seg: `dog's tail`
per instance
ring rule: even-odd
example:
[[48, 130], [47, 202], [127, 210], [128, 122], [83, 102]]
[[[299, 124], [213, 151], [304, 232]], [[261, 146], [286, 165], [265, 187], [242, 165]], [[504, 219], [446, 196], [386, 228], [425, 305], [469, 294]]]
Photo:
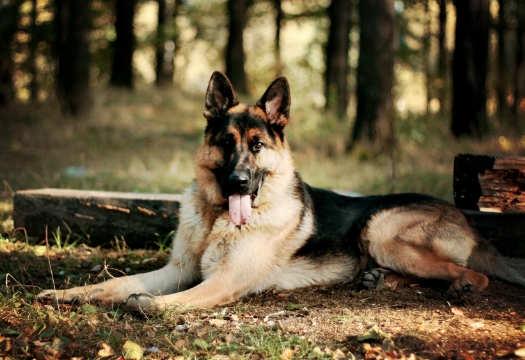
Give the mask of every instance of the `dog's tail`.
[[468, 260], [467, 267], [473, 270], [489, 276], [493, 276], [506, 281], [520, 285], [525, 287], [525, 259], [517, 258], [511, 258], [501, 255], [499, 251], [486, 241], [480, 239], [478, 243], [474, 248]]

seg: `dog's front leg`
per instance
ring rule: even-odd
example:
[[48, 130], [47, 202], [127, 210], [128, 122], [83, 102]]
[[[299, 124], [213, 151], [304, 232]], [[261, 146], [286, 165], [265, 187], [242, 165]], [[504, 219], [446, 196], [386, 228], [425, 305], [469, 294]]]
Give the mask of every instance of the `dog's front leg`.
[[187, 290], [166, 296], [152, 296], [145, 294], [137, 294], [130, 296], [126, 304], [130, 309], [139, 310], [158, 311], [180, 306], [210, 307], [230, 303], [238, 300], [244, 294], [260, 290], [267, 285], [268, 277], [274, 266], [275, 256], [275, 249], [270, 242], [266, 242], [259, 239], [241, 239], [235, 247], [219, 242], [206, 250], [201, 262], [204, 280], [196, 286]]
[[196, 264], [190, 264], [186, 262], [183, 264], [179, 261], [176, 255], [172, 255], [169, 263], [162, 268], [151, 272], [115, 278], [97, 284], [82, 286], [64, 290], [45, 290], [37, 295], [37, 299], [42, 300], [57, 300], [62, 303], [75, 303], [94, 302], [107, 304], [118, 303], [124, 303], [131, 294], [140, 293], [159, 295], [164, 294], [168, 294], [186, 289], [197, 279]]

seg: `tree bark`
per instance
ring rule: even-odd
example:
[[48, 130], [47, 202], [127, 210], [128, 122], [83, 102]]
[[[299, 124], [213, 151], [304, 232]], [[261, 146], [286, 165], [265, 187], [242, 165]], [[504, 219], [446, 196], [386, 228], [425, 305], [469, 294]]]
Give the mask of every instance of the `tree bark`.
[[368, 146], [374, 151], [390, 151], [394, 144], [394, 131], [393, 126], [394, 116], [392, 104], [392, 90], [394, 75], [395, 45], [395, 13], [392, 0], [368, 0], [359, 2], [360, 29], [360, 52], [357, 73], [357, 111], [355, 123], [347, 149], [350, 150], [358, 141]]
[[87, 111], [91, 105], [91, 92], [89, 84], [89, 78], [91, 62], [91, 55], [89, 50], [89, 46], [91, 25], [91, 10], [89, 1], [62, 0], [56, 0], [55, 4], [57, 11], [56, 15], [57, 37], [56, 47], [58, 62], [57, 85], [57, 96], [63, 113], [75, 116]]
[[453, 135], [457, 137], [466, 136], [480, 139], [487, 131], [487, 123], [486, 102], [487, 98], [486, 81], [488, 46], [489, 29], [491, 25], [490, 0], [464, 0], [455, 2], [457, 15], [455, 43], [455, 49], [453, 57], [453, 97], [451, 130]]
[[0, 106], [4, 106], [8, 104], [12, 101], [14, 96], [13, 85], [13, 70], [12, 51], [13, 37], [17, 29], [16, 21], [18, 17], [18, 9], [16, 1], [8, 1], [7, 3], [2, 5], [2, 10], [0, 13]]
[[340, 119], [345, 119], [349, 98], [348, 84], [347, 80], [348, 70], [349, 34], [351, 26], [351, 0], [332, 0], [328, 10], [330, 21], [330, 25], [328, 41], [326, 47], [325, 95], [326, 103], [325, 110], [331, 110], [335, 112]]
[[225, 58], [226, 66], [226, 75], [230, 80], [237, 93], [247, 93], [247, 86], [245, 68], [245, 55], [243, 45], [243, 33], [246, 22], [246, 15], [248, 7], [248, 0], [228, 0], [228, 11], [230, 16], [229, 27], [229, 32]]
[[112, 73], [110, 83], [113, 86], [133, 89], [133, 77], [132, 60], [136, 42], [133, 27], [133, 21], [137, 0], [116, 0], [116, 20], [115, 22], [116, 38], [113, 44], [113, 54]]
[[175, 0], [169, 3], [165, 0], [157, 0], [159, 8], [158, 13], [157, 43], [156, 54], [156, 85], [160, 87], [173, 84], [174, 68], [174, 58], [176, 42], [173, 25], [174, 27]]
[[517, 14], [518, 25], [516, 33], [517, 44], [516, 45], [516, 67], [515, 86], [514, 103], [512, 108], [514, 123], [517, 124], [518, 120], [519, 112], [524, 110], [525, 106], [522, 106], [522, 102], [525, 97], [525, 3], [522, 1], [517, 1], [517, 5], [518, 9]]
[[439, 28], [438, 39], [439, 49], [438, 70], [438, 74], [440, 81], [440, 86], [438, 90], [440, 106], [440, 114], [442, 115], [446, 114], [447, 106], [448, 74], [448, 50], [446, 44], [446, 35], [447, 13], [447, 0], [439, 0]]
[[181, 195], [165, 194], [146, 194], [56, 189], [40, 189], [34, 190], [17, 191], [14, 197], [13, 219], [16, 227], [24, 228], [29, 236], [33, 236], [43, 240], [46, 235], [51, 238], [53, 233], [59, 228], [62, 234], [68, 234], [72, 237], [88, 237], [92, 246], [107, 244], [116, 238], [125, 240], [128, 246], [142, 248], [165, 237], [177, 228]]

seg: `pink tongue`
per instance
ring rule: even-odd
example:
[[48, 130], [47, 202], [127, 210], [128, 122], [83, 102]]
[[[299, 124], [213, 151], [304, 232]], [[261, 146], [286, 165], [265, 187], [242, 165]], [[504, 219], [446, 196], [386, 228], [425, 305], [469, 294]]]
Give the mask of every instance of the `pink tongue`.
[[229, 196], [229, 213], [231, 221], [236, 225], [243, 225], [247, 224], [251, 217], [251, 202], [250, 195], [242, 195], [238, 193]]

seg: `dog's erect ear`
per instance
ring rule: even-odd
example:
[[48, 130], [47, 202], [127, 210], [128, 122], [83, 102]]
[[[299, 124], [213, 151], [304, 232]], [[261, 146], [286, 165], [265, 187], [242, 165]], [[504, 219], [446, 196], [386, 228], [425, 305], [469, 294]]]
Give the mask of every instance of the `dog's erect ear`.
[[270, 125], [282, 128], [289, 122], [289, 116], [291, 101], [289, 84], [285, 77], [279, 77], [271, 84], [256, 105], [264, 110], [267, 115], [268, 121]]
[[238, 104], [235, 92], [228, 78], [223, 74], [217, 71], [215, 71], [212, 75], [208, 86], [206, 94], [204, 116], [209, 121], [216, 119], [225, 114], [228, 109]]

